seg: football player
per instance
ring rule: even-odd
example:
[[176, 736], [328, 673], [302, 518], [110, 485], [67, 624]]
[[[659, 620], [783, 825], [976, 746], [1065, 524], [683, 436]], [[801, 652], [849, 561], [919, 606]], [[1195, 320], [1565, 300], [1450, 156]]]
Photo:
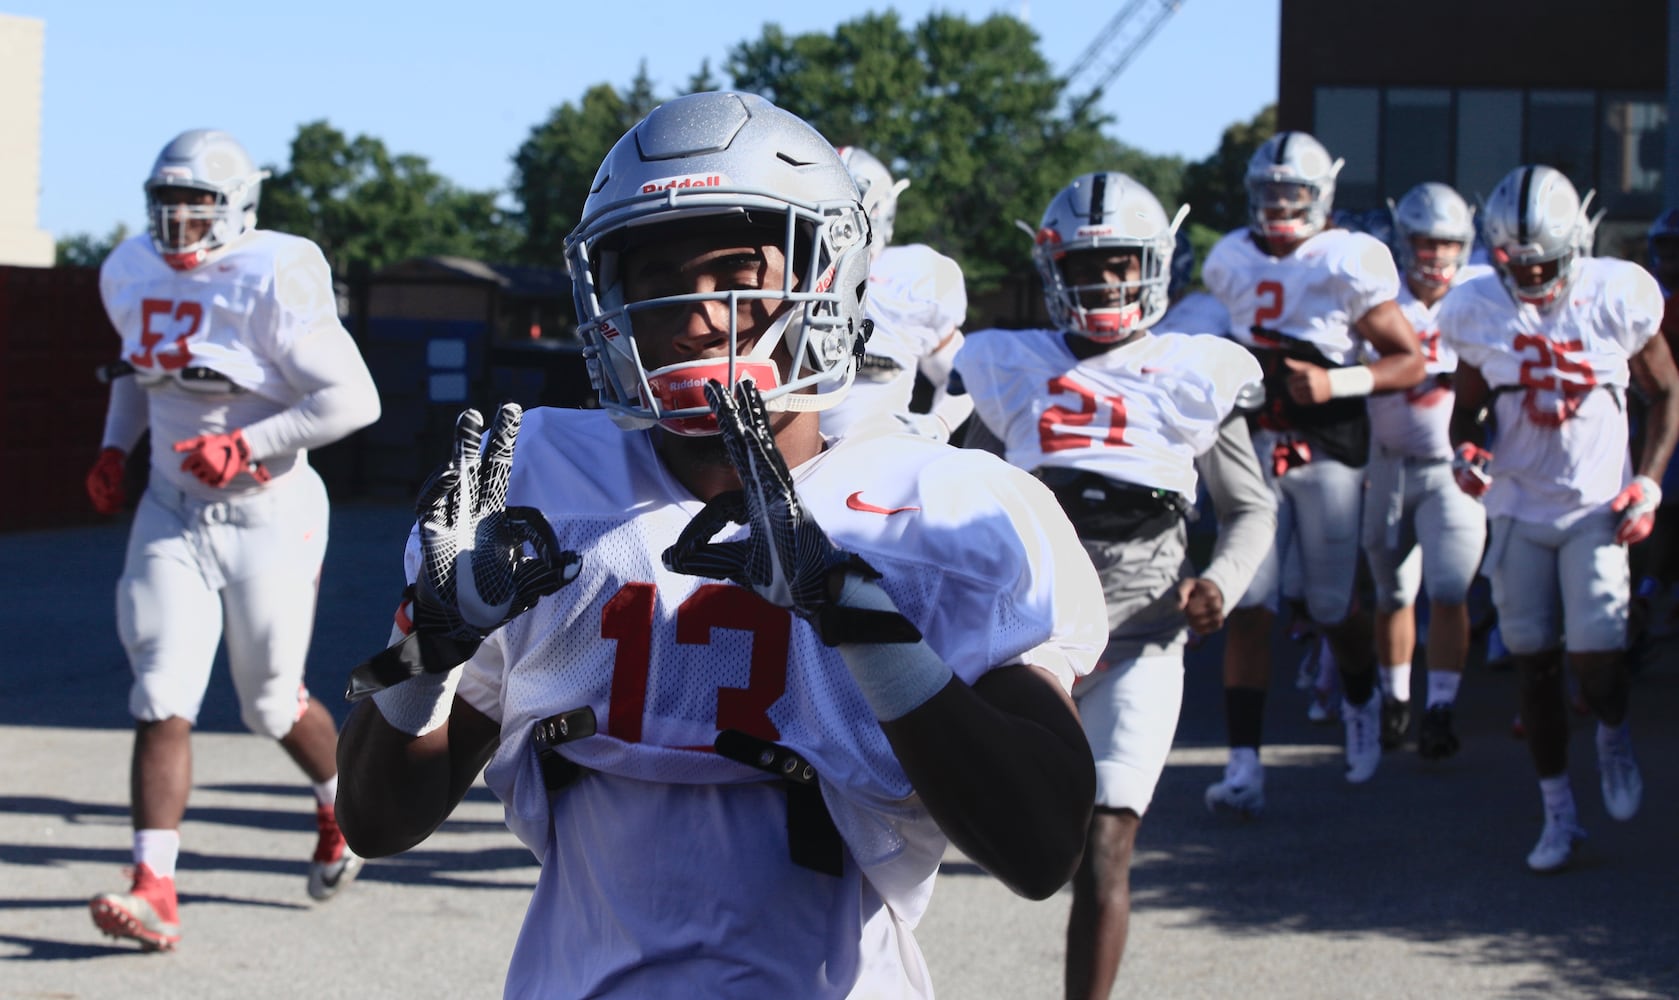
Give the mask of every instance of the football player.
[[354, 879], [362, 861], [347, 849], [335, 818], [336, 728], [332, 716], [302, 685], [328, 526], [328, 495], [306, 454], [377, 420], [381, 407], [371, 375], [339, 317], [327, 261], [309, 240], [254, 228], [263, 173], [233, 136], [216, 130], [190, 130], [166, 144], [144, 183], [149, 231], [119, 244], [102, 265], [99, 290], [120, 342], [119, 365], [131, 373], [113, 380], [101, 455], [86, 480], [95, 509], [111, 515], [124, 507], [123, 462], [148, 427], [152, 438], [149, 478], [134, 517], [124, 569], [117, 588], [117, 627], [135, 676], [128, 706], [137, 723], [131, 773], [134, 875], [129, 892], [96, 895], [90, 903], [94, 921], [106, 934], [136, 940], [145, 950], [171, 950], [181, 937], [174, 877], [191, 778], [190, 733], [200, 710], [218, 644], [224, 641], [244, 725], [277, 741], [314, 784], [318, 837], [307, 880], [310, 897], [327, 900]]
[[[1464, 283], [1447, 296], [1437, 320], [1442, 336], [1459, 354], [1452, 425], [1458, 483], [1483, 499], [1491, 527], [1485, 563], [1504, 640], [1522, 673], [1521, 720], [1539, 778], [1546, 818], [1540, 839], [1526, 859], [1533, 871], [1552, 872], [1568, 865], [1581, 832], [1567, 772], [1568, 725], [1562, 675], [1565, 659], [1585, 702], [1598, 719], [1596, 744], [1604, 808], [1616, 820], [1629, 820], [1641, 807], [1642, 781], [1627, 726], [1628, 672], [1624, 658], [1629, 594], [1628, 546], [1647, 538], [1662, 494], [1657, 482], [1679, 435], [1679, 374], [1659, 329], [1663, 304], [1657, 281], [1634, 263], [1581, 256], [1579, 228], [1586, 223], [1578, 193], [1565, 175], [1549, 166], [1525, 165], [1506, 174], [1485, 203], [1483, 226], [1495, 272]], [[1636, 470], [1628, 466], [1625, 394], [1634, 380], [1649, 400], [1645, 445]], [[1490, 435], [1478, 418], [1490, 409]]]
[[1460, 746], [1453, 724], [1453, 710], [1469, 644], [1470, 626], [1467, 599], [1485, 545], [1485, 511], [1454, 484], [1451, 468], [1452, 372], [1458, 362], [1455, 352], [1441, 341], [1436, 319], [1447, 290], [1489, 270], [1468, 262], [1474, 238], [1473, 211], [1448, 185], [1431, 182], [1415, 186], [1391, 207], [1403, 276], [1398, 304], [1420, 339], [1428, 376], [1408, 391], [1372, 394], [1368, 401], [1373, 450], [1368, 467], [1362, 543], [1375, 586], [1375, 643], [1384, 697], [1382, 743], [1387, 749], [1401, 745], [1408, 729], [1416, 632], [1414, 603], [1420, 586], [1426, 584], [1429, 601], [1427, 694], [1417, 742], [1419, 754], [1428, 760], [1452, 756]]
[[608, 152], [567, 247], [581, 323], [603, 410], [502, 409], [485, 431], [475, 410], [462, 414], [455, 456], [424, 493], [407, 557], [411, 588], [394, 645], [355, 670], [356, 691], [380, 690], [350, 712], [341, 745], [340, 817], [352, 845], [367, 856], [395, 853], [421, 842], [456, 806], [481, 768], [541, 869], [505, 983], [507, 996], [929, 996], [932, 986], [911, 932], [926, 905], [947, 839], [1020, 894], [1044, 899], [1077, 867], [1092, 806], [1094, 765], [1068, 691], [1102, 649], [1102, 591], [1064, 515], [1043, 485], [993, 457], [881, 428], [825, 440], [819, 410], [840, 396], [813, 391], [848, 379], [865, 316], [870, 224], [835, 148], [804, 121], [753, 95], [711, 91], [678, 98], [652, 111]]
[[[1363, 476], [1370, 440], [1364, 399], [1369, 393], [1407, 390], [1423, 380], [1424, 364], [1416, 336], [1397, 303], [1398, 275], [1389, 249], [1370, 235], [1326, 228], [1341, 160], [1333, 160], [1314, 136], [1292, 131], [1275, 134], [1257, 149], [1247, 167], [1250, 225], [1221, 238], [1203, 266], [1203, 281], [1230, 311], [1233, 336], [1255, 353], [1265, 371], [1266, 405], [1252, 421], [1254, 443], [1279, 505], [1277, 543], [1229, 620], [1224, 659], [1227, 733], [1231, 751], [1224, 778], [1206, 791], [1208, 808], [1252, 815], [1263, 807], [1262, 719], [1270, 671], [1270, 637], [1290, 547], [1297, 547], [1303, 597], [1312, 620], [1328, 642], [1342, 677], [1347, 781], [1367, 782], [1380, 762], [1380, 701], [1375, 692], [1368, 611], [1355, 607]], [[1360, 340], [1368, 347], [1374, 360], [1358, 364]]]
[[[1077, 682], [1073, 691], [1097, 764], [1096, 807], [1084, 860], [1076, 876], [1067, 936], [1066, 997], [1108, 997], [1116, 979], [1127, 936], [1130, 909], [1129, 870], [1137, 831], [1163, 770], [1177, 724], [1183, 689], [1183, 654], [1188, 635], [1213, 633], [1263, 560], [1275, 531], [1275, 504], [1257, 463], [1241, 408], [1263, 399], [1260, 367], [1242, 346], [1220, 337], [1163, 330], [1175, 234], [1187, 209], [1170, 220], [1152, 193], [1124, 173], [1102, 172], [1080, 176], [1054, 197], [1035, 232], [1033, 256], [1054, 329], [985, 331], [970, 338], [957, 358], [955, 385], [973, 398], [976, 416], [1012, 463], [1030, 471], [1053, 489], [1102, 581], [1107, 600], [1108, 641], [1095, 673]], [[1220, 532], [1208, 567], [1198, 573], [1187, 558], [1185, 513], [1193, 506], [1202, 477], [1219, 516]]]
[[[873, 230], [866, 313], [873, 326], [854, 380], [846, 396], [821, 414], [822, 431], [834, 437], [848, 432], [861, 421], [880, 416], [893, 417], [908, 431], [945, 442], [973, 409], [970, 399], [947, 391], [952, 362], [962, 344], [967, 302], [964, 276], [956, 261], [922, 244], [892, 245], [898, 197], [910, 181], [895, 178], [873, 154], [854, 146], [843, 146], [837, 151], [860, 190]], [[929, 381], [934, 390], [928, 413], [910, 408], [918, 372]]]

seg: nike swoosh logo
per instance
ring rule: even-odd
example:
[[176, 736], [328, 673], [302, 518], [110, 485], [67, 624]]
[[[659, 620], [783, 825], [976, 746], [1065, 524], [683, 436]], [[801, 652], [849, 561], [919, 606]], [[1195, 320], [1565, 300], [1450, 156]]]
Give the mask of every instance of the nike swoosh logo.
[[918, 511], [922, 508], [914, 506], [887, 508], [868, 503], [861, 499], [861, 491], [857, 491], [847, 497], [846, 506], [851, 509], [859, 511], [888, 515], [904, 512]]

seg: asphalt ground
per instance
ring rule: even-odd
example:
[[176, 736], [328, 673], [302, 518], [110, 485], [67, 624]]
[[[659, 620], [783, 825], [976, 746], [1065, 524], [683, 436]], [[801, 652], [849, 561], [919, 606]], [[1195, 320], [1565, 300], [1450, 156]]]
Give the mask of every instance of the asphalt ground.
[[[1522, 863], [1541, 827], [1540, 800], [1524, 745], [1510, 736], [1517, 679], [1472, 661], [1459, 704], [1460, 755], [1426, 764], [1410, 748], [1390, 753], [1369, 785], [1349, 787], [1341, 777], [1340, 728], [1306, 722], [1306, 695], [1293, 688], [1298, 649], [1281, 638], [1268, 717], [1267, 814], [1251, 822], [1222, 821], [1205, 813], [1201, 795], [1224, 765], [1217, 639], [1192, 652], [1177, 744], [1138, 842], [1130, 943], [1116, 996], [1189, 997], [1679, 997], [1679, 643], [1656, 649], [1634, 680], [1632, 721], [1647, 784], [1642, 814], [1628, 824], [1611, 821], [1600, 806], [1588, 723], [1580, 721], [1571, 746], [1575, 793], [1589, 834], [1571, 871], [1543, 878]], [[127, 667], [114, 633], [112, 599], [128, 525], [123, 518], [95, 527], [0, 535], [0, 847], [0, 998], [496, 997], [536, 867], [501, 823], [499, 806], [481, 785], [430, 841], [398, 858], [370, 862], [359, 882], [326, 905], [305, 896], [305, 864], [313, 844], [312, 801], [301, 776], [274, 744], [242, 732], [225, 670], [218, 668], [195, 741], [194, 793], [184, 827], [179, 879], [184, 941], [174, 954], [147, 954], [99, 935], [87, 916], [88, 897], [125, 886], [121, 869], [129, 863]], [[954, 852], [946, 859], [930, 912], [917, 933], [944, 998], [1051, 998], [1059, 995], [1068, 892], [1040, 904], [1017, 899]], [[347, 668], [386, 639], [409, 516], [401, 505], [336, 505], [308, 683], [336, 713]]]

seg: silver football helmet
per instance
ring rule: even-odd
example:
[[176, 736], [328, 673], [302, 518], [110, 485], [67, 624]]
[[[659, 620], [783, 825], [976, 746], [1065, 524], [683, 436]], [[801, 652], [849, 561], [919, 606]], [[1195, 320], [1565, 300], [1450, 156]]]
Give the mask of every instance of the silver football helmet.
[[1302, 241], [1322, 231], [1329, 222], [1337, 175], [1344, 165], [1344, 160], [1331, 158], [1323, 145], [1309, 133], [1285, 130], [1266, 140], [1250, 158], [1245, 178], [1249, 201], [1250, 229], [1259, 237], [1294, 242]]
[[892, 243], [898, 197], [911, 183], [907, 178], [894, 180], [888, 168], [877, 158], [865, 150], [852, 146], [841, 146], [837, 151], [856, 184], [861, 195], [863, 205], [870, 218], [873, 228], [871, 255], [875, 259]]
[[[144, 184], [149, 232], [155, 249], [171, 267], [186, 271], [203, 263], [210, 253], [255, 227], [262, 180], [271, 174], [258, 168], [241, 144], [227, 132], [209, 129], [190, 129], [170, 141], [159, 154]], [[204, 205], [170, 205], [160, 198], [160, 190], [172, 188], [213, 193], [214, 202]]]
[[[1103, 343], [1118, 342], [1158, 322], [1169, 306], [1168, 290], [1177, 232], [1189, 208], [1183, 206], [1170, 220], [1150, 190], [1123, 173], [1108, 171], [1079, 176], [1052, 199], [1034, 236], [1033, 259], [1043, 283], [1046, 307], [1057, 328]], [[1080, 253], [1112, 251], [1135, 249], [1141, 260], [1137, 280], [1078, 284], [1079, 278], [1070, 279], [1065, 264]]]
[[[1443, 183], [1425, 182], [1412, 188], [1396, 203], [1389, 199], [1401, 265], [1409, 278], [1421, 284], [1432, 286], [1449, 286], [1459, 271], [1470, 260], [1475, 232], [1473, 210], [1455, 190]], [[1458, 242], [1462, 247], [1456, 255], [1438, 255], [1428, 260], [1419, 259], [1413, 238]]]
[[[1519, 302], [1543, 308], [1561, 297], [1572, 282], [1575, 261], [1579, 254], [1585, 221], [1581, 200], [1570, 180], [1558, 170], [1544, 165], [1522, 165], [1503, 177], [1484, 204], [1483, 228], [1491, 260], [1508, 292]], [[1538, 280], [1524, 285], [1513, 269], [1524, 269], [1541, 266]]]
[[[588, 368], [603, 407], [627, 430], [659, 425], [680, 434], [713, 434], [717, 429], [702, 390], [707, 379], [731, 385], [748, 376], [757, 384], [769, 410], [819, 410], [839, 403], [854, 376], [854, 352], [863, 331], [870, 228], [856, 186], [833, 146], [806, 122], [753, 94], [707, 91], [675, 99], [655, 109], [615, 144], [602, 162], [566, 250]], [[633, 238], [644, 238], [651, 227], [692, 226], [696, 223], [725, 227], [767, 222], [782, 230], [787, 276], [781, 287], [694, 293], [626, 302], [620, 265], [622, 249]], [[729, 355], [647, 369], [637, 346], [634, 319], [644, 311], [711, 301], [729, 304]], [[743, 354], [736, 306], [750, 299], [792, 303]], [[793, 370], [782, 373], [770, 355], [785, 342]]]

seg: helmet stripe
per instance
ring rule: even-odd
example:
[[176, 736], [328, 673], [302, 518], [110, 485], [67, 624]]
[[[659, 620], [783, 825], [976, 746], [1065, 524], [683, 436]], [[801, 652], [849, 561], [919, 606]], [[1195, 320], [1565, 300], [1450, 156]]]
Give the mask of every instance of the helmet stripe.
[[1520, 185], [1517, 205], [1518, 211], [1518, 243], [1525, 246], [1529, 241], [1528, 226], [1529, 199], [1531, 183], [1536, 170], [1531, 166], [1523, 167], [1523, 173]]
[[1100, 224], [1103, 220], [1107, 180], [1107, 173], [1096, 173], [1092, 179], [1090, 212], [1088, 220], [1091, 225]]
[[1276, 165], [1281, 165], [1285, 163], [1287, 147], [1291, 138], [1294, 133], [1286, 131], [1281, 134], [1281, 136], [1276, 148], [1275, 161]]

